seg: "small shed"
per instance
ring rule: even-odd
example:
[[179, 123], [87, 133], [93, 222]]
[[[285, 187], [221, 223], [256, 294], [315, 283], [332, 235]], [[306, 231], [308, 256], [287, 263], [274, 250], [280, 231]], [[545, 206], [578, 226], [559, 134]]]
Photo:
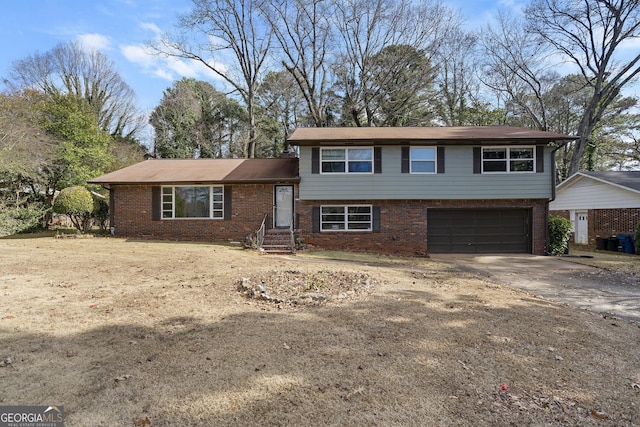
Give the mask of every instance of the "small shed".
[[605, 172], [578, 172], [557, 186], [556, 197], [549, 205], [550, 214], [563, 216], [571, 220], [574, 232], [574, 243], [595, 246], [597, 237], [607, 238], [621, 234], [633, 234], [640, 222], [640, 171], [607, 171]]

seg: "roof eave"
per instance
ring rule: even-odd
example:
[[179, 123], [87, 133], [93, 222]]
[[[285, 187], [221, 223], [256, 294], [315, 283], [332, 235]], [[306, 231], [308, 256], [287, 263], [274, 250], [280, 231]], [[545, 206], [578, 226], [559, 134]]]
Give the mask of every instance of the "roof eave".
[[558, 185], [557, 188], [559, 190], [562, 188], [569, 187], [578, 181], [582, 179], [589, 179], [628, 191], [638, 194], [640, 194], [640, 190], [635, 189], [627, 186], [612, 182], [608, 180], [583, 173], [584, 172], [576, 172], [576, 173]]
[[278, 178], [258, 179], [236, 180], [222, 180], [224, 181], [217, 180], [213, 181], [209, 180], [190, 180], [186, 181], [182, 180], [174, 180], [150, 181], [146, 180], [130, 181], [112, 181], [94, 180], [86, 181], [91, 184], [110, 185], [173, 185], [177, 184], [184, 185], [199, 185], [208, 184], [212, 185], [217, 184], [241, 184], [264, 183], [279, 183], [283, 182], [290, 183], [296, 183], [300, 182], [300, 177], [293, 178]]
[[455, 145], [459, 146], [468, 145], [485, 145], [500, 144], [504, 145], [545, 144], [563, 145], [578, 138], [574, 137], [568, 137], [566, 138], [551, 138], [547, 139], [541, 138], [510, 138], [472, 139], [396, 139], [337, 139], [333, 140], [319, 139], [289, 140], [289, 145], [300, 146], [347, 146], [351, 145], [364, 146], [375, 146], [392, 145], [396, 146], [405, 145]]

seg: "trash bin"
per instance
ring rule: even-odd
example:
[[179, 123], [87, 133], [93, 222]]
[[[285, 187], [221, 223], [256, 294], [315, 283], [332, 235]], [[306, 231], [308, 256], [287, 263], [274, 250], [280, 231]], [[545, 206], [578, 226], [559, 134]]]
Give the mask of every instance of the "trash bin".
[[618, 236], [619, 242], [620, 240], [621, 251], [628, 254], [635, 254], [635, 249], [634, 245], [633, 236], [632, 234], [619, 234]]
[[596, 237], [596, 249], [599, 250], [606, 250], [607, 248], [607, 239], [602, 237]]
[[619, 242], [617, 237], [611, 237], [607, 239], [607, 250], [610, 251], [618, 251], [618, 248]]

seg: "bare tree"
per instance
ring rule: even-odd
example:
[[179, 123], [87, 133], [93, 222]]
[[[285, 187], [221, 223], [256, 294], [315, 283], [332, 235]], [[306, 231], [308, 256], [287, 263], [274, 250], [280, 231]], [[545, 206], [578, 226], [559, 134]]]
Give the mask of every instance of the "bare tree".
[[544, 95], [560, 76], [552, 69], [548, 59], [548, 49], [537, 40], [533, 35], [526, 31], [525, 22], [513, 15], [502, 12], [498, 14], [496, 26], [487, 26], [481, 39], [483, 63], [483, 73], [481, 78], [484, 84], [497, 93], [505, 94], [507, 104], [511, 114], [527, 122], [532, 127], [542, 130], [549, 130], [549, 126], [544, 99]]
[[365, 88], [367, 121], [369, 126], [427, 126], [431, 124], [434, 117], [434, 92], [433, 88], [434, 70], [429, 59], [424, 52], [408, 45], [392, 45], [384, 48], [370, 59], [372, 65], [369, 71], [371, 75], [366, 78], [370, 83]]
[[583, 80], [583, 84], [591, 90], [591, 95], [583, 114], [578, 130], [579, 138], [576, 142], [570, 165], [569, 174], [577, 172], [580, 168], [592, 134], [607, 109], [620, 93], [623, 88], [636, 79], [640, 71], [640, 53], [636, 51], [627, 56], [621, 52], [624, 43], [640, 39], [640, 2], [636, 0], [534, 0], [526, 10], [529, 31], [537, 35], [540, 42], [550, 46], [555, 52], [578, 67]]
[[[453, 12], [443, 4], [430, 1], [424, 1], [417, 3], [406, 0], [334, 0], [332, 15], [340, 42], [334, 68], [337, 75], [336, 87], [343, 98], [343, 109], [349, 120], [357, 126], [370, 126], [374, 124], [374, 104], [379, 104], [379, 98], [384, 97], [383, 91], [390, 89], [395, 78], [392, 73], [380, 73], [374, 58], [388, 46], [409, 46], [431, 56], [437, 51], [440, 41], [451, 31], [457, 29], [460, 24]], [[408, 57], [398, 57], [399, 64], [412, 62], [413, 49], [396, 49], [395, 54], [405, 53]]]
[[[264, 117], [263, 121], [273, 123], [271, 126], [265, 126], [264, 132], [272, 127], [272, 138], [282, 143], [277, 146], [284, 151], [289, 151], [288, 138], [295, 128], [300, 124], [299, 119], [303, 114], [305, 106], [298, 86], [291, 74], [284, 70], [269, 72], [263, 81], [259, 91], [258, 102], [262, 109], [262, 113]], [[278, 155], [277, 150], [272, 150], [272, 155]]]
[[200, 158], [242, 157], [245, 147], [247, 128], [246, 110], [237, 100], [229, 98], [223, 93], [218, 91], [209, 83], [192, 79], [183, 78], [182, 80], [174, 82], [173, 86], [164, 91], [164, 95], [158, 106], [152, 111], [149, 122], [155, 130], [154, 155], [164, 158]]
[[193, 0], [193, 10], [179, 17], [178, 33], [165, 35], [157, 41], [148, 44], [152, 51], [159, 55], [195, 60], [209, 69], [226, 81], [241, 97], [246, 106], [249, 117], [249, 139], [245, 156], [254, 158], [256, 141], [255, 103], [256, 93], [271, 45], [271, 27], [262, 22], [260, 13], [253, 0]]
[[333, 54], [333, 31], [330, 20], [332, 12], [330, 0], [268, 0], [262, 3], [262, 9], [269, 22], [283, 54], [282, 64], [289, 73], [293, 76], [303, 95], [310, 115], [315, 126], [320, 127], [327, 126], [328, 120], [326, 108], [330, 92], [328, 91], [330, 75], [329, 66], [329, 56]]
[[472, 118], [473, 112], [481, 103], [479, 98], [480, 86], [475, 70], [479, 62], [477, 54], [477, 35], [458, 29], [452, 29], [447, 37], [443, 37], [434, 57], [434, 62], [438, 64], [436, 79], [436, 83], [439, 95], [439, 117], [447, 126], [455, 126], [476, 124]]
[[5, 94], [0, 94], [0, 174], [5, 185], [14, 180], [21, 184], [25, 181], [35, 181], [34, 177], [41, 166], [50, 160], [56, 147], [56, 139], [43, 130], [41, 124], [43, 120], [44, 97], [42, 93], [32, 90], [26, 90], [19, 93]]
[[116, 70], [112, 61], [105, 55], [97, 51], [85, 52], [78, 42], [68, 42], [59, 44], [51, 50], [43, 54], [38, 53], [16, 61], [12, 65], [6, 85], [12, 90], [37, 89], [52, 95], [71, 94], [83, 99], [94, 109], [100, 128], [116, 137], [131, 139], [135, 138], [144, 125], [144, 120], [135, 106], [135, 94]]

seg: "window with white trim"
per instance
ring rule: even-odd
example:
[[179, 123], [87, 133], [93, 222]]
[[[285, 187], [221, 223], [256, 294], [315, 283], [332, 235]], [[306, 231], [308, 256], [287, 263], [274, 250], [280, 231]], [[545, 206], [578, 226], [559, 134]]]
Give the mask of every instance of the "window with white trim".
[[371, 205], [344, 205], [342, 206], [321, 206], [320, 215], [320, 231], [326, 232], [331, 231], [372, 231], [373, 218]]
[[436, 147], [410, 147], [410, 173], [436, 173]]
[[164, 186], [162, 189], [162, 219], [179, 219], [183, 218], [204, 219], [223, 219], [224, 215], [224, 186]]
[[535, 147], [484, 147], [482, 150], [482, 173], [507, 173], [530, 172], [535, 172]]
[[322, 148], [320, 152], [321, 173], [373, 173], [373, 148], [369, 147], [359, 148]]

